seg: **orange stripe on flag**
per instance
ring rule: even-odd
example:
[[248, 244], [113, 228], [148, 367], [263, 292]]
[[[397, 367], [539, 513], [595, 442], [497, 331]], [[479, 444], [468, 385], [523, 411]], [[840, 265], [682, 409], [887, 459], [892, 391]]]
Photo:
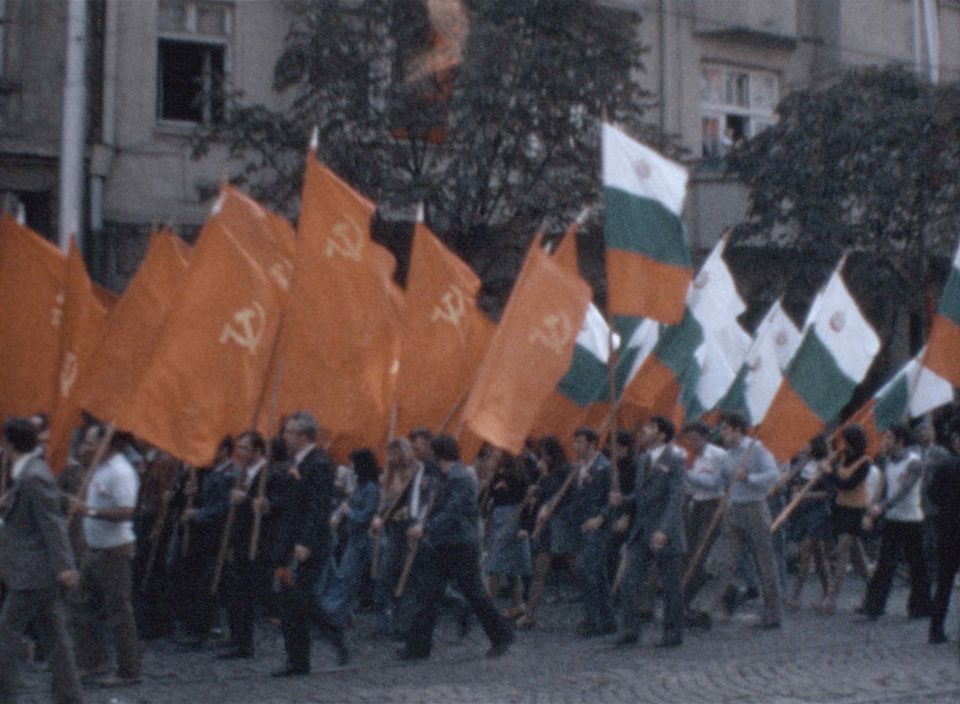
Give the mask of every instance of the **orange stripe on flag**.
[[805, 403], [796, 393], [785, 379], [772, 402], [769, 410], [758, 431], [757, 437], [771, 452], [777, 460], [783, 462], [787, 461], [824, 428], [824, 423]]
[[[665, 402], [674, 403], [679, 392], [679, 386], [672, 370], [651, 354], [642, 364], [623, 392], [623, 400], [637, 406], [650, 409], [656, 409], [661, 412]], [[676, 389], [672, 399], [666, 398], [671, 387]]]
[[934, 320], [928, 341], [924, 365], [930, 370], [951, 382], [955, 386], [960, 386], [960, 328], [948, 317], [941, 315], [937, 315]]
[[683, 318], [687, 290], [692, 279], [692, 272], [689, 268], [660, 262], [639, 254], [607, 248], [606, 261], [609, 297], [608, 308], [623, 315], [648, 317], [667, 324], [679, 324]]

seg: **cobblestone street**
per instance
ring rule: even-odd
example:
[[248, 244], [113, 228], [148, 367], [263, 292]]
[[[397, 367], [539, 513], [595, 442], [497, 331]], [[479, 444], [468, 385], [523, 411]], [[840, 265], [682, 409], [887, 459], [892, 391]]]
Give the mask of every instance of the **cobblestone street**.
[[[825, 617], [808, 606], [788, 613], [782, 631], [762, 631], [753, 628], [755, 602], [748, 602], [728, 623], [715, 623], [711, 631], [688, 631], [684, 646], [669, 651], [653, 647], [659, 636], [657, 627], [649, 627], [642, 647], [624, 651], [613, 650], [608, 639], [578, 639], [572, 632], [578, 613], [577, 605], [562, 603], [545, 606], [536, 630], [517, 633], [517, 642], [506, 657], [491, 661], [482, 656], [488, 644], [476, 625], [465, 639], [458, 641], [453, 621], [442, 617], [436, 635], [434, 653], [430, 660], [408, 665], [395, 659], [396, 642], [371, 636], [371, 618], [363, 614], [349, 634], [353, 655], [350, 666], [336, 668], [332, 649], [315, 639], [312, 675], [302, 678], [278, 680], [268, 674], [281, 663], [282, 643], [278, 629], [261, 623], [257, 659], [244, 661], [218, 661], [215, 648], [199, 653], [183, 653], [167, 639], [148, 643], [143, 685], [111, 690], [86, 689], [86, 701], [98, 704], [132, 704], [137, 702], [266, 703], [275, 702], [491, 702], [553, 703], [558, 702], [765, 702], [783, 704], [806, 702], [954, 704], [960, 700], [960, 667], [956, 643], [932, 647], [926, 643], [926, 621], [908, 621], [904, 615], [906, 590], [900, 585], [891, 596], [887, 616], [873, 623], [852, 614], [863, 586], [851, 578], [838, 614]], [[50, 677], [40, 668], [25, 668], [23, 702], [47, 702]], [[958, 624], [952, 615], [947, 631], [954, 641]], [[807, 597], [813, 598], [814, 587], [808, 584]]]

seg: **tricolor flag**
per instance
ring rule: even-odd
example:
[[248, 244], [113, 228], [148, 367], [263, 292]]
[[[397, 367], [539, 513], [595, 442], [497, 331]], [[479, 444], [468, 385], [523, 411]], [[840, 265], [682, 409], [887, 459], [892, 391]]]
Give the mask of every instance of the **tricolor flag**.
[[926, 350], [922, 350], [917, 356], [909, 361], [856, 413], [844, 425], [859, 423], [867, 433], [870, 454], [876, 453], [879, 447], [882, 434], [892, 426], [923, 415], [953, 401], [954, 393], [952, 384], [922, 365]]
[[686, 293], [692, 277], [692, 264], [684, 225], [680, 217], [684, 200], [688, 175], [684, 168], [634, 140], [609, 124], [602, 125], [602, 168], [605, 202], [604, 229], [610, 314], [651, 318], [669, 324], [679, 324], [684, 315]]
[[786, 461], [839, 414], [867, 373], [880, 347], [880, 340], [848, 291], [840, 273], [842, 262], [812, 306], [804, 330], [802, 340], [758, 433], [759, 438], [778, 460]]
[[733, 383], [717, 406], [719, 410], [740, 412], [752, 426], [759, 424], [766, 415], [783, 379], [783, 375], [800, 343], [800, 332], [786, 313], [778, 300], [771, 307], [757, 329], [750, 347]]
[[947, 380], [955, 386], [960, 386], [960, 247], [959, 245], [952, 262], [952, 266], [942, 293], [936, 315], [933, 322], [927, 344], [927, 352], [924, 361], [925, 366], [932, 372]]
[[[726, 240], [722, 239], [712, 251], [688, 292], [686, 313], [680, 324], [663, 327], [653, 348], [630, 379], [624, 392], [624, 400], [632, 405], [680, 418], [680, 410], [688, 420], [698, 417], [717, 403], [732, 383], [749, 345], [749, 338], [737, 321], [737, 317], [746, 308], [736, 289], [735, 283], [723, 258]], [[679, 400], [682, 409], [673, 408]]]

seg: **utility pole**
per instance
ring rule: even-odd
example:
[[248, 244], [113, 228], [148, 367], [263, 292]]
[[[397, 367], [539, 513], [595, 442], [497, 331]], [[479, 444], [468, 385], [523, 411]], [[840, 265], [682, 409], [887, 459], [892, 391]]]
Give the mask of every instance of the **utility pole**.
[[86, 92], [85, 71], [87, 23], [87, 0], [67, 0], [67, 50], [63, 97], [63, 115], [61, 137], [59, 185], [59, 245], [65, 252], [68, 247], [70, 235], [76, 235], [78, 246], [82, 246], [83, 179], [86, 130]]

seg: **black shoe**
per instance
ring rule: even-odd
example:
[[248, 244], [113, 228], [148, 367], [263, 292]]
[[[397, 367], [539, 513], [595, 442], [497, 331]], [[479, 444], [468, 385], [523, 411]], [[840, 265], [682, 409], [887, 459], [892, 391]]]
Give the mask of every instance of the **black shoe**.
[[685, 616], [685, 622], [687, 627], [701, 629], [707, 631], [711, 629], [712, 625], [712, 618], [709, 613], [702, 611], [688, 611]]
[[674, 635], [669, 636], [664, 636], [656, 645], [656, 647], [661, 648], [672, 648], [680, 646], [682, 643], [682, 637]]
[[421, 660], [429, 658], [429, 653], [423, 653], [414, 651], [406, 647], [405, 647], [397, 651], [397, 656], [400, 661], [410, 661]]
[[943, 631], [939, 630], [940, 631], [930, 631], [928, 638], [928, 643], [933, 645], [946, 643], [950, 641], [949, 640]]
[[866, 607], [862, 606], [855, 609], [854, 613], [858, 615], [864, 616], [870, 621], [874, 621], [878, 619], [882, 614], [880, 613], [869, 611]]
[[457, 635], [459, 639], [463, 639], [470, 633], [472, 622], [470, 611], [463, 611], [458, 618], [457, 629]]
[[350, 651], [345, 645], [341, 645], [337, 650], [336, 656], [336, 664], [341, 667], [345, 666], [349, 663], [350, 657]]
[[217, 655], [217, 660], [248, 659], [254, 657], [253, 651], [245, 649], [236, 648]]
[[639, 614], [639, 623], [644, 624], [652, 623], [654, 620], [654, 613], [651, 611], [644, 611]]
[[774, 630], [782, 628], [780, 620], [761, 620], [754, 625], [755, 628], [767, 630]]
[[514, 640], [512, 636], [509, 638], [494, 644], [490, 647], [486, 653], [486, 657], [491, 658], [496, 658], [506, 654]]
[[732, 616], [739, 605], [741, 598], [739, 591], [736, 587], [730, 586], [724, 593], [722, 599], [722, 603], [724, 610], [727, 615]]
[[309, 668], [297, 667], [289, 666], [289, 665], [271, 672], [271, 676], [279, 678], [304, 676], [308, 675], [310, 671]]
[[748, 587], [745, 591], [742, 596], [742, 601], [748, 601], [759, 598], [760, 594], [756, 587]]
[[640, 640], [639, 634], [632, 632], [623, 632], [613, 641], [613, 647], [616, 649], [626, 649], [638, 645]]
[[205, 638], [195, 638], [178, 641], [178, 645], [181, 652], [195, 652], [204, 650], [207, 642]]

